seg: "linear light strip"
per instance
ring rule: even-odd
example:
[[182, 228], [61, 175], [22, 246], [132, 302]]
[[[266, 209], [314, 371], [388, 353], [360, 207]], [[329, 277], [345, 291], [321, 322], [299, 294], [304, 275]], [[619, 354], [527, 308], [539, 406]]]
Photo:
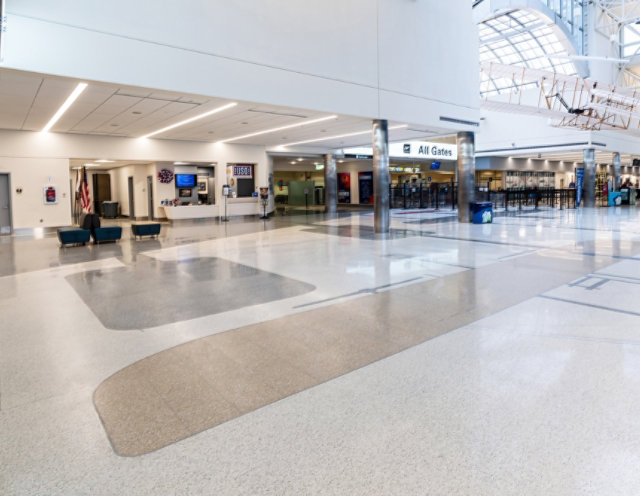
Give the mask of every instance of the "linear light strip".
[[[282, 147], [293, 146], [297, 145], [317, 142], [349, 137], [362, 135], [367, 134], [372, 132], [370, 129], [365, 131], [332, 136], [309, 140], [290, 143], [280, 146]], [[403, 125], [393, 126], [388, 128], [388, 130], [392, 130], [409, 127], [405, 124]]]
[[196, 116], [179, 122], [163, 128], [143, 136], [140, 138], [148, 138], [164, 132], [175, 128], [181, 126], [188, 124], [195, 121], [223, 111], [236, 106], [238, 104], [234, 102], [222, 106], [215, 109]]
[[73, 91], [54, 115], [42, 130], [44, 133], [48, 132], [51, 128], [62, 116], [75, 101], [86, 88], [88, 86], [87, 83], [79, 83]]
[[228, 142], [235, 141], [247, 138], [271, 133], [298, 127], [301, 127], [318, 123], [337, 118], [337, 114], [329, 116], [312, 120], [283, 126], [279, 127], [248, 134], [227, 139], [220, 140], [218, 143], [224, 143]]

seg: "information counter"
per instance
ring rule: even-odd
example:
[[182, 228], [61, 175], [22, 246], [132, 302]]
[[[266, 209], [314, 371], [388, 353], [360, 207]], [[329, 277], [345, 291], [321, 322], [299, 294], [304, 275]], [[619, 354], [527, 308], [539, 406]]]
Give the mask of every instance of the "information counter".
[[[259, 213], [258, 206], [258, 197], [243, 197], [241, 198], [227, 198], [227, 216], [229, 217], [243, 215], [256, 215]], [[224, 200], [223, 198], [220, 208], [220, 212], [224, 217]]]
[[164, 206], [165, 215], [167, 219], [172, 220], [198, 219], [203, 218], [213, 218], [218, 216], [218, 209], [216, 205], [191, 205], [189, 206]]
[[[225, 215], [224, 198], [220, 205], [200, 205], [178, 206], [163, 206], [166, 218], [171, 221], [178, 220], [213, 218]], [[231, 217], [235, 216], [252, 215], [259, 215], [258, 197], [248, 197], [246, 198], [227, 198], [227, 216]]]

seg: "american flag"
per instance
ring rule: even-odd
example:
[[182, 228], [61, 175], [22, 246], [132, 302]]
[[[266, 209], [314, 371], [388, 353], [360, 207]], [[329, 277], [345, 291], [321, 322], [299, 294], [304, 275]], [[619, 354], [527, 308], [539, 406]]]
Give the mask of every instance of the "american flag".
[[83, 179], [81, 187], [81, 203], [82, 207], [87, 213], [91, 213], [91, 205], [88, 186], [86, 169], [87, 168], [83, 167], [82, 179]]

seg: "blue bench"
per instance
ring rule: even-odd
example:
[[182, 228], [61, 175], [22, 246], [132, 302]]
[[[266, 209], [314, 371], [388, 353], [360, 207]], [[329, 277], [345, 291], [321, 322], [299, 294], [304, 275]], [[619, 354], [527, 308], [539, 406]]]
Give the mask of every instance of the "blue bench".
[[90, 230], [73, 227], [64, 227], [57, 229], [57, 235], [60, 242], [62, 246], [69, 244], [84, 244], [90, 241]]
[[98, 227], [93, 229], [91, 233], [94, 240], [94, 243], [98, 244], [103, 241], [116, 241], [121, 239], [122, 231], [122, 227], [118, 226], [106, 226], [104, 227]]
[[144, 236], [158, 236], [160, 232], [161, 227], [161, 223], [149, 223], [145, 224], [132, 224], [131, 226], [133, 234], [136, 238]]

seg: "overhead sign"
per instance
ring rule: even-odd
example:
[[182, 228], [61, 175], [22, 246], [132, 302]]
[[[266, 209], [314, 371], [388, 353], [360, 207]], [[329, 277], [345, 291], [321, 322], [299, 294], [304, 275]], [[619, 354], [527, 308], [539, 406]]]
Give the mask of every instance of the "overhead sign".
[[[434, 160], [457, 160], [457, 145], [448, 143], [418, 142], [405, 142], [403, 143], [393, 143], [389, 144], [389, 156], [396, 158], [405, 158]], [[373, 154], [373, 148], [361, 147], [355, 148], [347, 148], [343, 150], [345, 156], [356, 158], [371, 158]]]

